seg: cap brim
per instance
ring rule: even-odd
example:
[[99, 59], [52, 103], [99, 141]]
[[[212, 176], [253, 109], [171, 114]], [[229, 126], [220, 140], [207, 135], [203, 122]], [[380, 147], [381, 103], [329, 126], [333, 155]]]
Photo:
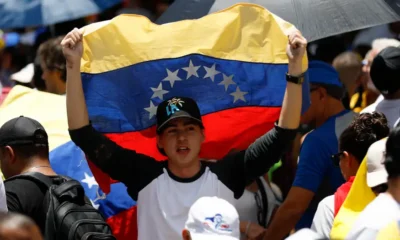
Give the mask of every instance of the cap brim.
[[157, 131], [158, 131], [168, 124], [171, 120], [179, 118], [189, 118], [195, 120], [202, 125], [203, 124], [202, 121], [196, 118], [191, 116], [190, 114], [185, 111], [179, 111], [174, 114], [169, 119], [159, 126], [157, 127]]
[[34, 75], [34, 67], [33, 63], [30, 63], [21, 70], [18, 72], [11, 75], [10, 78], [11, 80], [16, 81], [22, 83], [29, 83], [31, 82]]
[[387, 183], [388, 174], [387, 174], [386, 170], [382, 169], [382, 170], [375, 172], [367, 173], [367, 184], [369, 188], [375, 187], [381, 184]]
[[219, 235], [201, 234], [190, 233], [191, 237], [192, 240], [240, 240], [240, 238], [232, 237], [233, 236]]

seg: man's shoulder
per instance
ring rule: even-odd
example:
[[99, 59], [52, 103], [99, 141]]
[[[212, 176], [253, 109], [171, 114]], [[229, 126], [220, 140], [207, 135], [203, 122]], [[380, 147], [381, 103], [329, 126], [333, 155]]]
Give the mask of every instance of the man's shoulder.
[[31, 190], [32, 186], [35, 189], [37, 184], [31, 180], [27, 179], [19, 178], [15, 178], [8, 180], [4, 181], [4, 185], [7, 192], [10, 191], [22, 191]]
[[326, 209], [332, 210], [333, 213], [334, 205], [334, 195], [331, 195], [324, 198], [324, 199], [320, 201], [319, 206], [320, 206]]
[[357, 225], [360, 227], [374, 228], [378, 229], [392, 219], [391, 215], [394, 217], [398, 215], [398, 208], [397, 204], [392, 201], [395, 201], [385, 194], [381, 194], [373, 200], [370, 204], [366, 206], [364, 210], [360, 213], [358, 218]]
[[337, 141], [336, 136], [337, 134], [343, 130], [337, 128], [346, 128], [354, 119], [358, 114], [352, 111], [348, 110], [346, 110], [339, 114], [330, 118], [326, 121], [320, 126], [308, 134], [313, 137], [317, 137], [321, 136], [325, 137], [322, 139], [328, 139], [327, 136], [333, 136]]
[[377, 103], [375, 102], [371, 104], [366, 107], [360, 112], [361, 114], [364, 113], [371, 113], [375, 111], [377, 106]]

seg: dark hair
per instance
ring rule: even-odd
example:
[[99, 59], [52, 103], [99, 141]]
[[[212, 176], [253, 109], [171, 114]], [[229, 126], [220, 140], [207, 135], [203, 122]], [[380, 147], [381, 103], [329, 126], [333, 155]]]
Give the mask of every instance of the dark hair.
[[42, 74], [43, 72], [40, 66], [40, 57], [36, 57], [34, 63], [34, 74], [32, 80], [33, 85], [39, 90], [41, 91], [45, 91], [46, 90], [46, 86], [44, 81], [42, 78]]
[[57, 70], [61, 72], [61, 78], [65, 83], [66, 79], [66, 60], [64, 56], [62, 51], [61, 42], [64, 36], [60, 36], [55, 38], [50, 39], [45, 42], [41, 44], [38, 50], [38, 54], [40, 58], [40, 61], [43, 61], [45, 66], [50, 70]]
[[392, 130], [386, 143], [385, 163], [385, 167], [388, 174], [388, 179], [393, 178], [400, 177], [400, 127], [397, 127]]
[[377, 112], [372, 113], [365, 113], [361, 114], [356, 118], [353, 121], [343, 132], [340, 136], [339, 141], [339, 147], [340, 151], [346, 151], [350, 153], [361, 163], [367, 153], [369, 147], [375, 142], [388, 136], [390, 129], [386, 118], [384, 114]]
[[346, 91], [344, 86], [341, 87], [336, 85], [319, 83], [313, 83], [310, 85], [317, 87], [321, 87], [325, 89], [328, 95], [338, 100], [341, 100], [345, 95]]
[[43, 158], [47, 158], [48, 160], [49, 154], [49, 147], [46, 145], [15, 145], [11, 146], [14, 151], [15, 155], [22, 159], [29, 159], [32, 157], [37, 156]]

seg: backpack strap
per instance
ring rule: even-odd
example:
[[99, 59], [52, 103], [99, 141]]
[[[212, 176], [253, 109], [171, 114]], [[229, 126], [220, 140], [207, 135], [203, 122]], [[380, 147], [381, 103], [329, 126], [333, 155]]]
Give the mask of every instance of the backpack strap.
[[47, 176], [38, 172], [28, 172], [17, 175], [7, 179], [5, 182], [15, 179], [25, 179], [33, 181], [46, 187], [49, 188], [53, 185], [54, 185], [51, 179]]
[[262, 205], [263, 205], [262, 210], [262, 217], [261, 222], [258, 223], [265, 228], [267, 227], [267, 222], [268, 222], [267, 218], [268, 210], [268, 199], [265, 188], [264, 184], [262, 182], [261, 177], [260, 177], [256, 179], [256, 182], [261, 195]]
[[85, 193], [84, 189], [80, 183], [78, 181], [74, 180], [69, 180], [61, 184], [56, 188], [53, 191], [55, 195], [59, 198], [64, 197], [62, 196], [70, 195], [71, 197], [71, 192], [69, 191], [75, 189], [77, 190], [76, 195], [74, 193], [73, 197], [77, 197], [80, 199], [84, 199], [85, 195]]

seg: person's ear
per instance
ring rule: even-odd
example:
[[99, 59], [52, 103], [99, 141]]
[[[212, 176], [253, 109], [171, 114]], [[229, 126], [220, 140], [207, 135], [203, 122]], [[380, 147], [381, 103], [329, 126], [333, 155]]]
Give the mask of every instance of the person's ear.
[[318, 94], [321, 101], [327, 100], [326, 99], [328, 95], [326, 89], [322, 87], [321, 87], [317, 89], [318, 93]]
[[156, 136], [156, 140], [158, 148], [163, 149], [163, 145], [161, 141], [161, 137], [158, 133]]
[[345, 164], [349, 165], [348, 166], [349, 168], [351, 164], [350, 161], [351, 163], [350, 159], [351, 155], [346, 151], [344, 151], [343, 154], [342, 161], [345, 161]]
[[202, 137], [201, 142], [203, 143], [205, 140], [205, 130], [203, 129], [201, 129]]
[[185, 240], [191, 240], [190, 231], [186, 229], [185, 228], [182, 232], [182, 239]]
[[16, 159], [16, 156], [14, 151], [11, 146], [6, 146], [3, 151], [3, 157], [4, 159], [8, 159], [8, 162], [11, 164], [15, 163]]

